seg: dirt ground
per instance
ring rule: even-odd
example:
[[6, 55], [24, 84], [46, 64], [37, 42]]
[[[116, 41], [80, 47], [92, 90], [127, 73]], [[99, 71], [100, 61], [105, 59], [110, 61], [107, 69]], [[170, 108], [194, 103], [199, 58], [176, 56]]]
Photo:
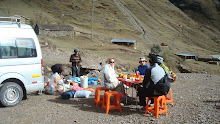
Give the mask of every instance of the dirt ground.
[[[220, 109], [214, 105], [220, 105], [220, 76], [216, 75], [196, 74], [182, 74], [177, 74], [177, 79], [175, 83], [172, 83], [172, 87], [174, 103], [174, 106], [168, 104], [168, 116], [165, 116], [165, 114], [160, 114], [158, 119], [154, 118], [154, 114], [144, 114], [144, 112], [139, 111], [140, 106], [138, 105], [136, 110], [135, 100], [128, 99], [128, 104], [123, 106], [122, 107], [122, 113], [119, 112], [119, 110], [110, 110], [108, 116], [102, 108], [94, 106], [94, 96], [90, 96], [89, 98], [72, 98], [69, 100], [63, 100], [60, 96], [48, 95], [44, 94], [40, 95], [30, 94], [27, 100], [23, 100], [20, 104], [14, 107], [1, 107], [0, 110], [1, 124], [5, 124], [14, 123], [18, 124], [31, 123], [39, 124], [46, 123], [70, 123], [93, 124], [100, 124], [104, 123], [109, 124], [121, 124], [138, 123], [142, 124], [151, 123], [207, 123], [220, 123]], [[101, 85], [89, 85], [89, 87], [94, 89]], [[128, 92], [131, 97], [132, 95], [132, 88], [129, 88]], [[135, 89], [134, 91], [134, 97], [135, 95]]]

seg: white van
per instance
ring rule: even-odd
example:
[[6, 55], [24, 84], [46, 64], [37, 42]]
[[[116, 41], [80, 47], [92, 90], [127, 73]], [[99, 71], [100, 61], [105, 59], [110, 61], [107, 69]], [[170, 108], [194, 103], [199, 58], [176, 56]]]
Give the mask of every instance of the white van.
[[30, 25], [20, 24], [20, 19], [11, 17], [0, 17], [0, 20], [8, 18], [12, 19], [12, 21], [0, 21], [0, 103], [4, 106], [14, 106], [18, 104], [22, 99], [26, 99], [29, 93], [43, 90], [44, 86], [43, 67], [43, 62], [41, 50], [39, 42], [37, 37], [34, 31]]

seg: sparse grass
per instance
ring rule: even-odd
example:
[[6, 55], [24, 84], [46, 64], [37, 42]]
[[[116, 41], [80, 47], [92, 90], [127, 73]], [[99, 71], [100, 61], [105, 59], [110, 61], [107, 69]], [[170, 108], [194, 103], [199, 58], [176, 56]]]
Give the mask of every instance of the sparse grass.
[[172, 52], [169, 48], [164, 47], [166, 48], [163, 48], [163, 56], [165, 65], [170, 68], [170, 69], [176, 73], [180, 71], [177, 69], [177, 68], [180, 62], [181, 63], [183, 61], [179, 56], [178, 58], [175, 54], [174, 56], [173, 50]]
[[186, 65], [191, 68], [191, 69], [193, 72], [197, 72], [201, 73], [203, 71], [209, 73], [207, 74], [211, 74], [220, 75], [220, 71], [218, 70], [220, 70], [220, 66], [219, 65], [209, 64], [206, 62], [191, 60], [187, 61], [186, 62], [185, 60], [184, 65]]
[[159, 45], [155, 45], [155, 43], [151, 49], [151, 54], [160, 55], [160, 54], [162, 51], [161, 46]]
[[[99, 55], [103, 57], [107, 57], [111, 56], [120, 59], [129, 63], [136, 69], [138, 65], [138, 59], [143, 56], [147, 56], [152, 46], [151, 44], [147, 44], [140, 36], [141, 32], [137, 31], [133, 26], [112, 1], [109, 0], [95, 1], [94, 18], [94, 41], [91, 41], [91, 3], [86, 0], [80, 0], [76, 1], [68, 0], [63, 1], [57, 0], [52, 1], [40, 0], [35, 1], [25, 0], [14, 0], [6, 1], [0, 1], [0, 15], [5, 16], [9, 16], [18, 14], [23, 15], [31, 19], [33, 27], [36, 23], [47, 24], [65, 24], [72, 25], [77, 30], [87, 33], [86, 35], [78, 36], [72, 38], [68, 37], [53, 38], [45, 36], [39, 36], [40, 42], [49, 41], [63, 51], [71, 51], [76, 48], [82, 51], [84, 51]], [[198, 26], [198, 25], [187, 17], [180, 11], [169, 4], [169, 8], [164, 1], [160, 6], [159, 1], [120, 0], [137, 18], [143, 22], [147, 30], [146, 34], [150, 40], [157, 44], [164, 42], [168, 44], [173, 49], [163, 49], [163, 55], [165, 59], [165, 64], [175, 72], [178, 72], [177, 67], [178, 63], [185, 63], [190, 67], [195, 68], [194, 71], [200, 71], [200, 66], [204, 66], [208, 73], [215, 73], [219, 74], [218, 66], [212, 65], [208, 65], [198, 62], [197, 64], [189, 62], [183, 62], [180, 58], [175, 56], [174, 53], [180, 52], [182, 53], [186, 52], [190, 53], [207, 54], [219, 54], [218, 45], [214, 46], [210, 52], [210, 44], [219, 44], [208, 39], [214, 35], [204, 35], [202, 31], [193, 29]], [[110, 43], [111, 38], [120, 39], [133, 39], [137, 40], [137, 48], [136, 50], [123, 46], [117, 46]], [[184, 28], [180, 29], [178, 25], [183, 24]]]

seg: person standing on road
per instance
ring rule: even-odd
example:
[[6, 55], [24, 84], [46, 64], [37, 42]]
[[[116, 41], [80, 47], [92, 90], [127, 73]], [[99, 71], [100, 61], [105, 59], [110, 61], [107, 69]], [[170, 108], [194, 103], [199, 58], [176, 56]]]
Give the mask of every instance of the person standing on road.
[[140, 65], [138, 67], [137, 72], [136, 70], [137, 74], [143, 75], [144, 77], [145, 73], [145, 71], [151, 66], [148, 65], [146, 60], [145, 57], [141, 57], [139, 61]]
[[80, 76], [80, 72], [81, 64], [80, 64], [82, 61], [80, 56], [78, 52], [78, 49], [75, 49], [74, 52], [74, 54], [72, 54], [69, 61], [72, 62], [72, 76], [80, 77], [78, 76]]

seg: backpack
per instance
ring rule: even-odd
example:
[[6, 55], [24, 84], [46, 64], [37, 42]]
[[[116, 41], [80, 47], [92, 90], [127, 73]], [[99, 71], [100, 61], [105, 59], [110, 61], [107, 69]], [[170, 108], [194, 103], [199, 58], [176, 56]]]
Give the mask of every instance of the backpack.
[[166, 75], [154, 85], [154, 90], [155, 90], [162, 95], [164, 95], [168, 94], [170, 87], [171, 87], [170, 80], [168, 77], [168, 74], [164, 74]]
[[170, 70], [169, 71], [168, 74], [167, 72], [168, 77], [170, 80], [170, 82], [174, 82], [176, 79], [176, 75], [171, 69], [164, 65], [162, 66], [163, 70], [165, 67]]

